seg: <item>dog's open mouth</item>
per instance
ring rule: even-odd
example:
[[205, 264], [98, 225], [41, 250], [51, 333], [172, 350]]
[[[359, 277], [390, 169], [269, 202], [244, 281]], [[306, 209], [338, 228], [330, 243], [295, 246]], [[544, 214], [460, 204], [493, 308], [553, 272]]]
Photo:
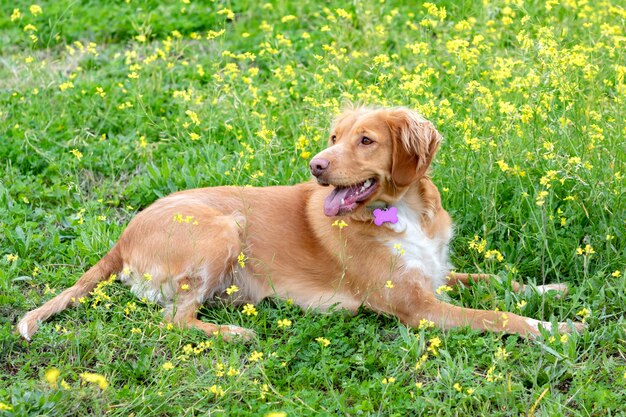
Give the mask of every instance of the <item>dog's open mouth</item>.
[[326, 216], [332, 217], [352, 211], [362, 202], [368, 198], [377, 189], [377, 183], [376, 179], [372, 178], [360, 183], [349, 186], [335, 186], [335, 188], [324, 201], [324, 212]]

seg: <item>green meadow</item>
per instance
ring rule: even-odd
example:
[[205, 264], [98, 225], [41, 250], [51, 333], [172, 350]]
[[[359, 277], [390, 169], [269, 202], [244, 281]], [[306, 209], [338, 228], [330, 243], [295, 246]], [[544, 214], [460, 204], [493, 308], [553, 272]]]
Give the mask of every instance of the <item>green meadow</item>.
[[[380, 415], [385, 416], [626, 416], [626, 5], [625, 1], [553, 0], [438, 1], [434, 4], [410, 1], [217, 1], [99, 0], [39, 2], [0, 0], [0, 289], [0, 416], [216, 416]], [[287, 300], [267, 299], [253, 309], [228, 306], [200, 310], [202, 320], [251, 328], [259, 335], [248, 343], [208, 339], [200, 331], [164, 326], [160, 307], [137, 299], [118, 281], [103, 286], [95, 296], [45, 322], [29, 344], [16, 335], [17, 319], [69, 286], [108, 251], [132, 216], [160, 197], [181, 189], [221, 185], [267, 186], [308, 181], [308, 159], [325, 147], [332, 119], [349, 103], [411, 107], [430, 119], [445, 138], [430, 172], [456, 225], [451, 257], [458, 271], [496, 273], [504, 283], [481, 283], [449, 291], [451, 303], [474, 308], [508, 311], [546, 321], [585, 321], [587, 330], [567, 335], [545, 332], [536, 339], [461, 329], [405, 328], [395, 317], [380, 316], [364, 309], [352, 317], [338, 310], [327, 315], [298, 309]], [[511, 292], [510, 280], [536, 285], [567, 282], [569, 295]]]

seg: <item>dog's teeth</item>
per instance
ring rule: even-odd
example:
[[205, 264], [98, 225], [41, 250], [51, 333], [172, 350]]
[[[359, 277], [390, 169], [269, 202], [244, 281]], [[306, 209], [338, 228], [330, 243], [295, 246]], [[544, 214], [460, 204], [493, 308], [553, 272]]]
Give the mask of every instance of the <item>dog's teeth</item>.
[[371, 180], [369, 179], [366, 181], [365, 182], [363, 186], [364, 188], [368, 188], [371, 184]]
[[341, 202], [342, 205], [345, 204], [345, 198], [344, 200], [342, 197]]

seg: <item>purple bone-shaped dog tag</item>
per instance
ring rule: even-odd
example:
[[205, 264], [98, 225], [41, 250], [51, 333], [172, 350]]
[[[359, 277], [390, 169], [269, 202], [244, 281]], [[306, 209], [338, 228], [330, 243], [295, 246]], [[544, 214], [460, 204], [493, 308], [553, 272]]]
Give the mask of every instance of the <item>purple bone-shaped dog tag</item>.
[[397, 212], [397, 207], [390, 207], [387, 209], [375, 209], [373, 212], [375, 218], [374, 221], [375, 225], [380, 226], [384, 223], [388, 222], [395, 225], [398, 221]]

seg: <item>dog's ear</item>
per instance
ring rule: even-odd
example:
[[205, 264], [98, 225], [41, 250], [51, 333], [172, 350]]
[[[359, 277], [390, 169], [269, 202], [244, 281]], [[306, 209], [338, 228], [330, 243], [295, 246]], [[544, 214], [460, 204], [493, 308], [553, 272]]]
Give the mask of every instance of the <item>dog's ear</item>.
[[399, 187], [407, 186], [423, 176], [428, 168], [438, 148], [442, 138], [431, 122], [425, 119], [416, 112], [405, 108], [389, 109], [387, 117], [387, 123], [391, 132], [393, 149], [391, 174], [393, 182]]

